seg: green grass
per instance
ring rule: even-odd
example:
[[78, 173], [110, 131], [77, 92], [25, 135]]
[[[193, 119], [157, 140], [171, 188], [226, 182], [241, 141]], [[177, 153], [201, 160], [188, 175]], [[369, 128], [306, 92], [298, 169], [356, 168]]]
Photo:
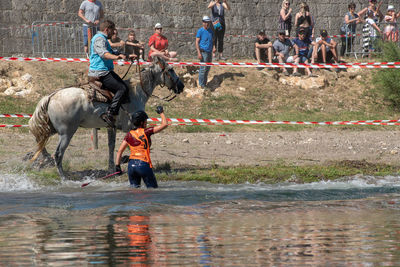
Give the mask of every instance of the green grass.
[[267, 166], [251, 167], [243, 166], [231, 168], [224, 168], [218, 167], [207, 169], [188, 170], [179, 172], [163, 172], [155, 174], [160, 181], [176, 180], [183, 181], [189, 181], [194, 180], [201, 181], [224, 184], [253, 183], [263, 183], [270, 184], [286, 182], [307, 183], [334, 180], [339, 178], [361, 174], [365, 175], [382, 176], [396, 174], [400, 174], [400, 166], [394, 166], [382, 164], [373, 164], [362, 161], [343, 161], [339, 162], [333, 162], [324, 166], [318, 165], [300, 166], [288, 165], [284, 163], [278, 163]]

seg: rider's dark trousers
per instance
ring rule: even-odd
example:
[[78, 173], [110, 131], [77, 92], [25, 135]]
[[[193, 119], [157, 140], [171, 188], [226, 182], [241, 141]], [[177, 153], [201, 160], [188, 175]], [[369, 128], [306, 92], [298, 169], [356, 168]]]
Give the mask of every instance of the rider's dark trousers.
[[124, 97], [128, 92], [128, 88], [121, 78], [120, 78], [115, 72], [111, 71], [106, 75], [100, 77], [100, 81], [103, 83], [103, 87], [106, 88], [113, 93], [114, 93], [114, 96], [108, 109], [111, 114], [114, 115], [118, 115], [119, 110]]

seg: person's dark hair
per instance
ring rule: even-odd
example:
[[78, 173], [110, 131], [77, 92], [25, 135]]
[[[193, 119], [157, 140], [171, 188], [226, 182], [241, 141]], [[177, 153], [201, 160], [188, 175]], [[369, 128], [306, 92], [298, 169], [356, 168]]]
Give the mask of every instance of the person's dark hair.
[[115, 30], [115, 23], [109, 20], [104, 20], [106, 21], [101, 22], [100, 26], [100, 30], [103, 31], [107, 28], [111, 29], [114, 28]]
[[148, 117], [148, 116], [144, 111], [140, 110], [141, 111], [134, 112], [131, 117], [131, 121], [133, 124], [135, 129], [142, 127], [143, 123], [143, 122], [147, 121]]
[[355, 9], [356, 8], [356, 4], [352, 2], [352, 4], [351, 2], [348, 6], [348, 9], [353, 8]]
[[259, 30], [258, 33], [258, 35], [263, 36], [265, 35], [265, 30]]
[[131, 30], [132, 31], [129, 31], [128, 35], [135, 35], [135, 31]]

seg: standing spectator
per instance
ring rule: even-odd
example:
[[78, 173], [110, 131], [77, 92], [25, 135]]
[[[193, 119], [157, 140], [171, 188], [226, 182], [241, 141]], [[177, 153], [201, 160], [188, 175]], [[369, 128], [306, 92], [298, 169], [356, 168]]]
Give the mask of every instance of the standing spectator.
[[[286, 33], [284, 30], [280, 30], [279, 32], [278, 30], [278, 39], [273, 43], [273, 47], [275, 52], [276, 57], [277, 57], [280, 64], [286, 63], [289, 57], [289, 54], [293, 47], [293, 45], [291, 41], [286, 37]], [[283, 73], [285, 76], [289, 76], [289, 73], [286, 68], [283, 68]]]
[[[228, 0], [212, 0], [208, 6], [211, 10], [212, 20], [215, 32], [214, 45], [217, 50], [219, 54], [218, 59], [225, 60], [227, 59], [223, 57], [223, 52], [224, 36], [226, 28], [225, 19], [225, 10], [230, 10], [230, 7], [227, 1]], [[213, 56], [215, 57], [215, 53]]]
[[120, 38], [119, 38], [118, 34], [118, 30], [116, 29], [115, 28], [114, 32], [110, 38], [108, 38], [108, 41], [110, 45], [114, 52], [114, 54], [119, 54], [123, 53], [123, 49], [125, 45], [125, 42]]
[[371, 52], [375, 52], [377, 43], [379, 36], [383, 33], [377, 25], [375, 16], [373, 11], [369, 10], [368, 12], [367, 10], [367, 16], [366, 23], [363, 28], [363, 47], [365, 52], [369, 52], [369, 56], [371, 56]]
[[168, 61], [178, 61], [177, 56], [177, 52], [171, 51], [168, 50], [168, 40], [162, 33], [163, 27], [162, 29], [162, 24], [158, 23], [155, 26], [155, 32], [150, 38], [148, 44], [150, 48], [148, 59], [150, 61], [152, 61], [152, 56], [159, 56], [163, 58]]
[[398, 30], [396, 20], [397, 22], [398, 15], [400, 15], [400, 13], [398, 14], [395, 13], [394, 7], [393, 5], [389, 5], [388, 8], [386, 16], [385, 14], [384, 20], [386, 24], [384, 31], [384, 34], [385, 40], [396, 42], [398, 41]]
[[313, 52], [313, 58], [312, 63], [317, 58], [317, 62], [324, 63], [330, 62], [333, 59], [335, 63], [339, 63], [337, 48], [337, 43], [332, 39], [328, 37], [328, 32], [325, 30], [321, 30], [320, 35], [320, 37], [316, 38], [315, 44]]
[[264, 30], [260, 30], [255, 41], [255, 51], [254, 56], [258, 63], [265, 62], [272, 63], [273, 52], [272, 43], [267, 37]]
[[81, 3], [78, 13], [78, 15], [85, 23], [83, 24], [83, 28], [84, 50], [87, 56], [88, 54], [88, 30], [90, 30], [93, 37], [99, 29], [100, 20], [104, 18], [104, 12], [103, 7], [100, 1], [96, 0], [86, 0]]
[[363, 15], [366, 22], [363, 26], [363, 48], [365, 53], [369, 52], [372, 50], [374, 50], [373, 45], [374, 40], [375, 42], [376, 36], [376, 29], [379, 28], [376, 24], [381, 21], [382, 21], [384, 17], [381, 11], [380, 10], [381, 4], [382, 6], [382, 0], [378, 5], [376, 0], [369, 0], [369, 5], [365, 8], [358, 12], [359, 17], [363, 17]]
[[[198, 58], [201, 62], [212, 62], [213, 44], [214, 31], [211, 28], [211, 19], [207, 16], [202, 17], [202, 27], [197, 31], [196, 38], [196, 47]], [[211, 66], [201, 66], [199, 72], [199, 84], [201, 88], [205, 89], [206, 87], [208, 74]]]
[[296, 35], [297, 37], [300, 30], [304, 30], [306, 34], [306, 38], [312, 40], [314, 37], [314, 21], [312, 15], [310, 14], [309, 7], [306, 2], [301, 2], [300, 7], [300, 11], [296, 14], [295, 19]]
[[352, 51], [353, 46], [356, 34], [356, 25], [362, 21], [359, 17], [359, 16], [356, 12], [355, 14], [356, 4], [351, 2], [348, 6], [348, 8], [349, 12], [347, 12], [344, 18], [344, 23], [340, 30], [341, 31], [341, 35], [346, 35], [341, 37], [342, 44], [341, 47], [341, 51], [340, 55], [343, 57], [346, 51], [348, 53]]
[[[308, 53], [309, 55], [309, 47], [312, 41], [308, 38], [306, 38], [306, 33], [304, 29], [301, 29], [297, 38], [296, 37], [293, 41], [295, 52], [294, 59], [296, 64], [303, 63], [304, 63], [308, 64], [309, 62]], [[309, 68], [305, 68], [306, 71], [309, 77], [316, 77], [316, 75], [312, 74], [310, 69]], [[297, 72], [298, 68], [294, 66], [293, 76], [302, 76]]]
[[282, 3], [282, 6], [280, 11], [279, 22], [279, 30], [283, 30], [288, 37], [290, 36], [292, 25], [292, 8], [290, 8], [290, 4], [288, 0], [284, 0]]
[[144, 49], [144, 43], [138, 41], [135, 37], [135, 33], [133, 30], [128, 33], [128, 38], [125, 42], [125, 54], [126, 54], [133, 58], [142, 58], [143, 62], [145, 60], [144, 57], [145, 52]]

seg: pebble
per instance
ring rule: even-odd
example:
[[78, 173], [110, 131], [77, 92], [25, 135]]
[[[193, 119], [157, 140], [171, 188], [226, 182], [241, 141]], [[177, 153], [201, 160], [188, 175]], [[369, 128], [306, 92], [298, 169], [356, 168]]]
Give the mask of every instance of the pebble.
[[182, 140], [182, 142], [187, 143], [189, 143], [189, 139], [186, 138]]
[[234, 143], [230, 140], [228, 140], [227, 139], [226, 144], [230, 145]]

